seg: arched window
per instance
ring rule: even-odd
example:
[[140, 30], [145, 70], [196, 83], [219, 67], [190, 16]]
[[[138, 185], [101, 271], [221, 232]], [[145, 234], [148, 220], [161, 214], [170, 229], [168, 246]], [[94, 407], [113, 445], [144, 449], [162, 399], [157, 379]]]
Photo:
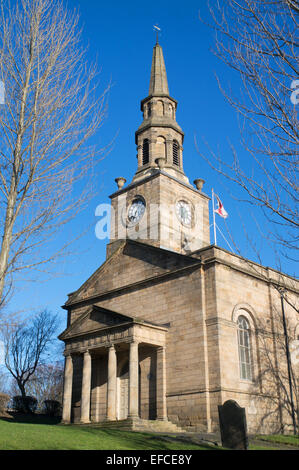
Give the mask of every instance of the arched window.
[[148, 139], [146, 139], [143, 141], [142, 154], [142, 164], [144, 165], [148, 163], [149, 163], [149, 143]]
[[165, 158], [166, 156], [166, 139], [162, 136], [158, 136], [160, 137], [157, 137], [155, 149], [157, 157], [160, 157]]
[[249, 324], [247, 320], [244, 316], [239, 316], [237, 324], [238, 324], [238, 338], [239, 354], [240, 374], [240, 378], [247, 380], [252, 380], [252, 359], [250, 339], [250, 328]]
[[163, 116], [164, 114], [164, 104], [161, 100], [157, 101], [156, 106], [156, 114], [159, 116]]
[[177, 166], [179, 166], [179, 145], [177, 141], [175, 139], [173, 142], [173, 164]]
[[151, 103], [148, 103], [147, 108], [147, 117], [150, 118], [151, 116]]

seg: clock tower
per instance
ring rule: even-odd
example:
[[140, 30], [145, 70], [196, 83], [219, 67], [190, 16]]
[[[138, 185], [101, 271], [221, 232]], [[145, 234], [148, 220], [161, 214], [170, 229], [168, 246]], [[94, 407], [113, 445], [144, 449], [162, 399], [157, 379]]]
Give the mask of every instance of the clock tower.
[[131, 183], [127, 185], [124, 177], [115, 178], [119, 189], [110, 196], [112, 209], [111, 218], [111, 231], [110, 242], [107, 247], [107, 256], [111, 255], [122, 241], [128, 238], [183, 254], [188, 254], [210, 244], [208, 197], [201, 191], [203, 180], [199, 179], [194, 180], [195, 187], [191, 185], [183, 169], [183, 148], [184, 134], [176, 119], [177, 101], [169, 95], [169, 91], [162, 47], [157, 43], [154, 47], [152, 61], [149, 93], [147, 97], [141, 101], [141, 110], [143, 114], [143, 121], [135, 133], [135, 140], [137, 147], [138, 168]]

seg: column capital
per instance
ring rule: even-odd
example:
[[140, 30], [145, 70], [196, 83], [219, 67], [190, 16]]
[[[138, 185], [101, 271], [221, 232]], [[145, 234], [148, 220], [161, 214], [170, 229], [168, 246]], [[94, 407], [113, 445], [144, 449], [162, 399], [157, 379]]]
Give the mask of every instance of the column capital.
[[64, 351], [63, 354], [65, 358], [67, 358], [72, 357], [72, 353], [70, 352], [68, 352]]

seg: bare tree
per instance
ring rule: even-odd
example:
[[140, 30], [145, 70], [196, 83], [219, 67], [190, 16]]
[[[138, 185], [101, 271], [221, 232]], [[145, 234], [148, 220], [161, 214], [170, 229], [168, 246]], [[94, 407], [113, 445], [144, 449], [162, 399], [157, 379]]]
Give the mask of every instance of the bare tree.
[[298, 62], [298, 19], [299, 5], [297, 0], [229, 0], [222, 2], [213, 0], [208, 1], [213, 23], [209, 25], [215, 30], [215, 54], [235, 72], [240, 79], [240, 93], [235, 90], [226, 91], [218, 78], [220, 88], [227, 100], [236, 110], [240, 119], [243, 151], [237, 151], [235, 145], [231, 145], [232, 157], [230, 162], [210, 148], [208, 155], [197, 146], [199, 152], [215, 170], [243, 189], [243, 200], [261, 209], [269, 224], [268, 240], [274, 241], [281, 255], [294, 258], [298, 245], [298, 184], [297, 169], [299, 134], [298, 119], [294, 89], [299, 75]]
[[57, 328], [57, 318], [45, 310], [41, 312], [28, 322], [10, 326], [6, 326], [3, 332], [4, 345], [5, 349], [5, 364], [8, 370], [17, 383], [23, 399], [23, 403], [26, 403], [25, 397], [27, 396], [27, 392], [26, 388], [29, 381], [35, 373], [50, 345], [54, 338], [54, 334]]
[[7, 392], [9, 388], [7, 382], [7, 374], [5, 373], [4, 366], [2, 368], [0, 365], [0, 393], [7, 393]]
[[[241, 147], [231, 144], [231, 159], [221, 155], [208, 145], [208, 152], [196, 142], [198, 151], [214, 170], [241, 189], [239, 199], [260, 209], [265, 223], [260, 228], [259, 223], [252, 238], [244, 226], [244, 232], [260, 264], [263, 264], [262, 253], [256, 245], [258, 234], [271, 244], [275, 257], [277, 268], [281, 270], [282, 257], [295, 259], [298, 246], [298, 186], [297, 169], [299, 134], [296, 104], [298, 71], [298, 22], [299, 4], [297, 0], [230, 0], [224, 1], [208, 0], [212, 21], [209, 25], [215, 30], [215, 55], [232, 70], [232, 76], [241, 88], [230, 89], [217, 77], [219, 87], [229, 104], [236, 110], [240, 123]], [[257, 382], [260, 386], [265, 406], [263, 419], [267, 420], [272, 413], [279, 414], [282, 427], [291, 420], [296, 433], [296, 412], [298, 421], [298, 363], [289, 361], [287, 343], [293, 345], [296, 341], [294, 325], [298, 325], [298, 287], [296, 280], [267, 269], [243, 258], [249, 272], [265, 280], [273, 294], [274, 307], [267, 316], [259, 316], [255, 319], [257, 323], [258, 353], [258, 367]], [[287, 308], [285, 319], [287, 327], [284, 331], [280, 298]], [[238, 243], [230, 233], [230, 239], [237, 253], [242, 256]]]
[[42, 258], [39, 249], [65, 224], [76, 215], [86, 200], [90, 183], [81, 185], [75, 198], [73, 194], [76, 183], [84, 177], [98, 158], [101, 150], [85, 145], [102, 123], [105, 113], [105, 92], [99, 95], [96, 65], [88, 66], [84, 48], [81, 44], [81, 33], [78, 14], [65, 8], [61, 0], [17, 0], [11, 4], [5, 0], [0, 0], [0, 80], [5, 88], [5, 103], [0, 105], [0, 216], [1, 224], [0, 267], [0, 305], [6, 297], [13, 281], [20, 272], [34, 268], [36, 272], [44, 265], [66, 251], [65, 246], [52, 250], [48, 249]]
[[276, 413], [280, 416], [281, 429], [275, 430], [278, 432], [283, 432], [291, 429], [290, 420], [293, 424], [294, 434], [299, 425], [299, 365], [298, 348], [299, 342], [296, 333], [296, 316], [294, 311], [289, 313], [285, 320], [285, 331], [283, 325], [282, 316], [282, 312], [278, 302], [274, 307], [268, 320], [261, 317], [256, 319], [257, 323], [257, 333], [259, 348], [259, 370], [256, 378], [257, 382], [261, 384], [263, 393], [265, 397], [270, 397], [270, 406], [268, 412], [265, 412], [264, 420], [270, 414]]
[[54, 363], [43, 363], [38, 365], [34, 373], [28, 381], [26, 387], [26, 391], [27, 395], [34, 396], [38, 400], [39, 406], [41, 409], [45, 400], [54, 400], [62, 403], [63, 382], [64, 374], [64, 364], [60, 362]]

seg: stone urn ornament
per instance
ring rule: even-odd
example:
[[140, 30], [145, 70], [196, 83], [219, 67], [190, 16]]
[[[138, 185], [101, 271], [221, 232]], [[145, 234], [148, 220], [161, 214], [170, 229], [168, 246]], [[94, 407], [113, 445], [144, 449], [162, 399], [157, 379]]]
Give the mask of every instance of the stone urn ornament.
[[200, 178], [197, 179], [196, 180], [195, 178], [194, 183], [198, 191], [201, 192], [204, 184], [205, 182], [205, 180]]
[[165, 157], [160, 157], [156, 159], [155, 162], [161, 170], [165, 167], [166, 161]]
[[126, 183], [126, 179], [123, 177], [119, 177], [115, 179], [115, 181], [117, 184], [119, 190], [123, 188], [124, 184]]

